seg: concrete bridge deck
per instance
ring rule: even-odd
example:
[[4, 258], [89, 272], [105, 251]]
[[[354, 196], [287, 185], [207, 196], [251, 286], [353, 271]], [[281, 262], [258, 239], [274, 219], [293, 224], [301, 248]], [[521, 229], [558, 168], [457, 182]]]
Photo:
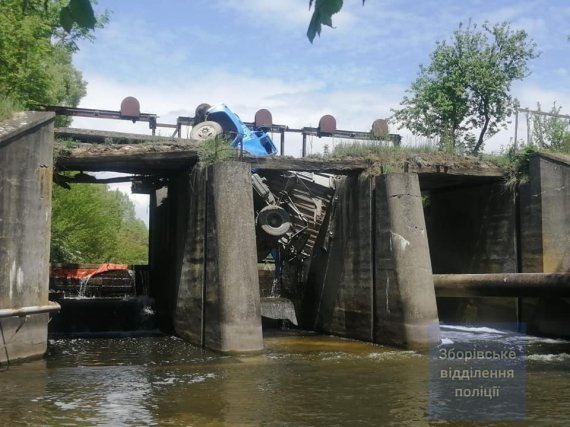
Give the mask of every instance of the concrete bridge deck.
[[[94, 171], [108, 171], [138, 174], [164, 174], [194, 165], [198, 162], [200, 143], [186, 139], [93, 130], [64, 128], [55, 130], [55, 137], [60, 140], [72, 140], [78, 142], [61, 148], [56, 160], [56, 167], [61, 170]], [[390, 172], [401, 172], [418, 173], [423, 189], [499, 181], [503, 179], [505, 173], [498, 166], [472, 158], [453, 156], [443, 160], [427, 153], [413, 154], [389, 164]], [[382, 159], [351, 159], [271, 157], [249, 157], [245, 156], [242, 160], [258, 170], [282, 170], [329, 173], [342, 175], [361, 172], [373, 167], [382, 168]]]

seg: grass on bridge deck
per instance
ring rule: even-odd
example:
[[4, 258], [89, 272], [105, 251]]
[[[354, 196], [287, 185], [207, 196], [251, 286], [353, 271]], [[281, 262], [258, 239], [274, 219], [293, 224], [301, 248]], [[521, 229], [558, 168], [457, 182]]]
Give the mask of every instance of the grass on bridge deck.
[[[451, 154], [424, 147], [389, 147], [379, 144], [348, 144], [328, 156], [314, 156], [303, 158], [281, 157], [244, 157], [243, 161], [251, 163], [254, 168], [261, 170], [286, 170], [340, 174], [367, 171], [372, 174], [407, 172], [418, 173], [427, 182], [431, 182], [430, 187], [486, 181], [497, 181], [503, 178], [504, 172], [500, 167], [475, 157]], [[56, 165], [61, 170], [102, 171], [149, 174], [162, 174], [193, 166], [198, 162], [201, 143], [186, 139], [103, 131], [65, 128], [56, 130]]]

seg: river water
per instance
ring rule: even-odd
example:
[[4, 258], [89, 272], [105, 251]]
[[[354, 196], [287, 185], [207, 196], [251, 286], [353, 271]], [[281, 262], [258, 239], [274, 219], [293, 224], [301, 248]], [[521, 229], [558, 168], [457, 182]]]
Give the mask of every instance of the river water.
[[485, 328], [464, 328], [443, 326], [443, 349], [463, 343], [510, 342], [525, 349], [524, 417], [516, 421], [454, 421], [434, 418], [429, 409], [431, 387], [429, 379], [429, 355], [327, 336], [287, 331], [273, 332], [265, 338], [265, 351], [254, 356], [230, 356], [213, 353], [192, 346], [174, 337], [50, 339], [48, 356], [43, 360], [14, 365], [0, 373], [0, 426], [24, 425], [77, 426], [103, 425], [114, 426], [170, 425], [174, 426], [259, 425], [290, 426], [443, 425], [570, 425], [570, 341], [541, 339]]

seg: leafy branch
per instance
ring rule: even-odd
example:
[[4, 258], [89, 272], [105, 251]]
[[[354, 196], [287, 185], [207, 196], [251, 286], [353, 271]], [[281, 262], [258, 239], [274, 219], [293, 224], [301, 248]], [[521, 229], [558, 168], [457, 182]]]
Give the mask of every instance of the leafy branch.
[[69, 33], [73, 29], [74, 24], [81, 28], [86, 29], [93, 30], [97, 22], [90, 0], [70, 0], [68, 5], [62, 8], [59, 15], [60, 23], [64, 30]]
[[[322, 25], [325, 25], [333, 28], [332, 20], [332, 16], [340, 11], [343, 6], [343, 0], [309, 0], [309, 11], [314, 3], [314, 11], [308, 27], [307, 36], [310, 42], [313, 43], [314, 38], [321, 33]], [[364, 6], [365, 0], [361, 2]]]

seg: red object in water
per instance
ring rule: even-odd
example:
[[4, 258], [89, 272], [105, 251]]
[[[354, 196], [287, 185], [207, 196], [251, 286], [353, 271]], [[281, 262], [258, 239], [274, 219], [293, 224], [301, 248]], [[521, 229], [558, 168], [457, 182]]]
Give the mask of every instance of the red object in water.
[[54, 278], [69, 279], [82, 279], [86, 277], [110, 271], [125, 270], [129, 270], [129, 265], [125, 264], [120, 264], [104, 263], [106, 264], [101, 264], [97, 267], [85, 267], [79, 266], [75, 268], [71, 267], [51, 267], [50, 272], [50, 277]]

